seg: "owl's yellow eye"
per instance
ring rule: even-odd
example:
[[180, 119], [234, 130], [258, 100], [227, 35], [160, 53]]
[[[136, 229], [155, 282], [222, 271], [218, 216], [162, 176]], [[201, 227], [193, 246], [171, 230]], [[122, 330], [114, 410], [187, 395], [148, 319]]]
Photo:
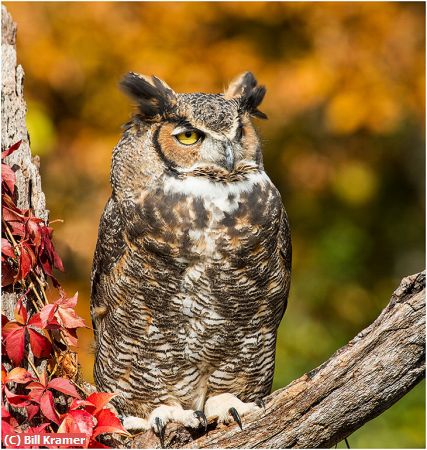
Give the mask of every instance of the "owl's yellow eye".
[[175, 136], [176, 138], [181, 144], [186, 145], [192, 145], [199, 141], [201, 137], [201, 133], [195, 130], [190, 130], [178, 134]]

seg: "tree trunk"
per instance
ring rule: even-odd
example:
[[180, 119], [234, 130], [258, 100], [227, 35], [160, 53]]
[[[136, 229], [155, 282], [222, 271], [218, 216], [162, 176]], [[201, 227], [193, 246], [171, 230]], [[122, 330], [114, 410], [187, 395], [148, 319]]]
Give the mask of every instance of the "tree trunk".
[[[32, 158], [31, 153], [28, 133], [25, 119], [27, 109], [23, 94], [24, 71], [21, 65], [17, 65], [16, 42], [16, 26], [6, 8], [3, 4], [1, 8], [2, 38], [2, 76], [1, 111], [2, 115], [1, 128], [1, 146], [2, 152], [20, 140], [22, 140], [20, 148], [9, 156], [4, 159], [16, 172], [17, 206], [22, 209], [32, 208], [36, 216], [47, 221], [48, 215], [45, 202], [45, 196], [42, 190], [39, 169], [39, 157]], [[13, 319], [13, 310], [18, 298], [18, 294], [10, 293], [11, 289], [5, 289], [2, 294], [2, 311], [9, 319]]]

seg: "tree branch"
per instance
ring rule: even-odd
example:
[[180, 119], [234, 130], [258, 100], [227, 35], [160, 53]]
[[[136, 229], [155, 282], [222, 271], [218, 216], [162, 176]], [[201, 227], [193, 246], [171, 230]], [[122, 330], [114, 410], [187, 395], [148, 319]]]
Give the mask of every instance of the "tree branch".
[[[267, 397], [265, 411], [245, 416], [243, 432], [235, 425], [214, 427], [215, 423], [210, 423], [208, 435], [200, 436], [174, 424], [168, 425], [164, 443], [168, 447], [213, 448], [265, 447], [280, 448], [309, 448], [330, 447], [342, 440], [364, 424], [380, 414], [396, 402], [425, 377], [425, 272], [403, 278], [399, 287], [394, 293], [388, 305], [374, 322], [320, 366]], [[124, 445], [135, 448], [159, 448], [159, 439], [151, 431], [135, 437]]]

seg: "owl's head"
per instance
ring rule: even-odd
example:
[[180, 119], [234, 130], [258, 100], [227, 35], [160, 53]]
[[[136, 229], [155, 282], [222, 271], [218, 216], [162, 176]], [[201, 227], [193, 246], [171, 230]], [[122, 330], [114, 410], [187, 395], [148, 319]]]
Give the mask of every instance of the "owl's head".
[[258, 138], [250, 119], [251, 117], [266, 118], [265, 114], [258, 110], [266, 91], [264, 86], [259, 86], [252, 73], [246, 72], [233, 80], [224, 93], [218, 94], [193, 93], [189, 94], [177, 94], [163, 81], [155, 77], [148, 77], [130, 72], [121, 83], [122, 88], [137, 102], [138, 111], [132, 122], [132, 127], [141, 127], [147, 132], [160, 163], [164, 165], [164, 169], [183, 175], [190, 174], [197, 170], [198, 175], [205, 173], [212, 178], [213, 173], [231, 174], [239, 169], [239, 166], [250, 163], [262, 167], [262, 156]]

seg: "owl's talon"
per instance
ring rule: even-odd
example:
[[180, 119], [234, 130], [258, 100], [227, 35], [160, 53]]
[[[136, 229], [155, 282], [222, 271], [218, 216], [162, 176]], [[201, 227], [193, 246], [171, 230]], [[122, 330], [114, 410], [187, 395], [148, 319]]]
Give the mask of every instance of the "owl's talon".
[[259, 411], [260, 407], [255, 404], [255, 402], [243, 402], [234, 395], [229, 393], [222, 393], [207, 399], [204, 410], [206, 415], [209, 418], [217, 416], [217, 422], [227, 424], [233, 421], [233, 420], [238, 423], [240, 428], [242, 429], [242, 422], [241, 418], [252, 412]]
[[207, 431], [208, 423], [206, 416], [204, 412], [200, 410], [196, 410], [194, 413], [194, 416], [198, 419], [200, 423], [204, 428], [205, 432]]
[[155, 420], [155, 424], [156, 432], [159, 436], [161, 447], [164, 448], [164, 441], [166, 425], [163, 422], [159, 417], [156, 417]]
[[259, 398], [255, 400], [255, 404], [260, 408], [262, 408], [265, 412], [266, 408], [265, 401], [261, 398]]
[[233, 418], [238, 424], [241, 430], [243, 430], [241, 419], [239, 414], [235, 407], [231, 407], [228, 411]]

